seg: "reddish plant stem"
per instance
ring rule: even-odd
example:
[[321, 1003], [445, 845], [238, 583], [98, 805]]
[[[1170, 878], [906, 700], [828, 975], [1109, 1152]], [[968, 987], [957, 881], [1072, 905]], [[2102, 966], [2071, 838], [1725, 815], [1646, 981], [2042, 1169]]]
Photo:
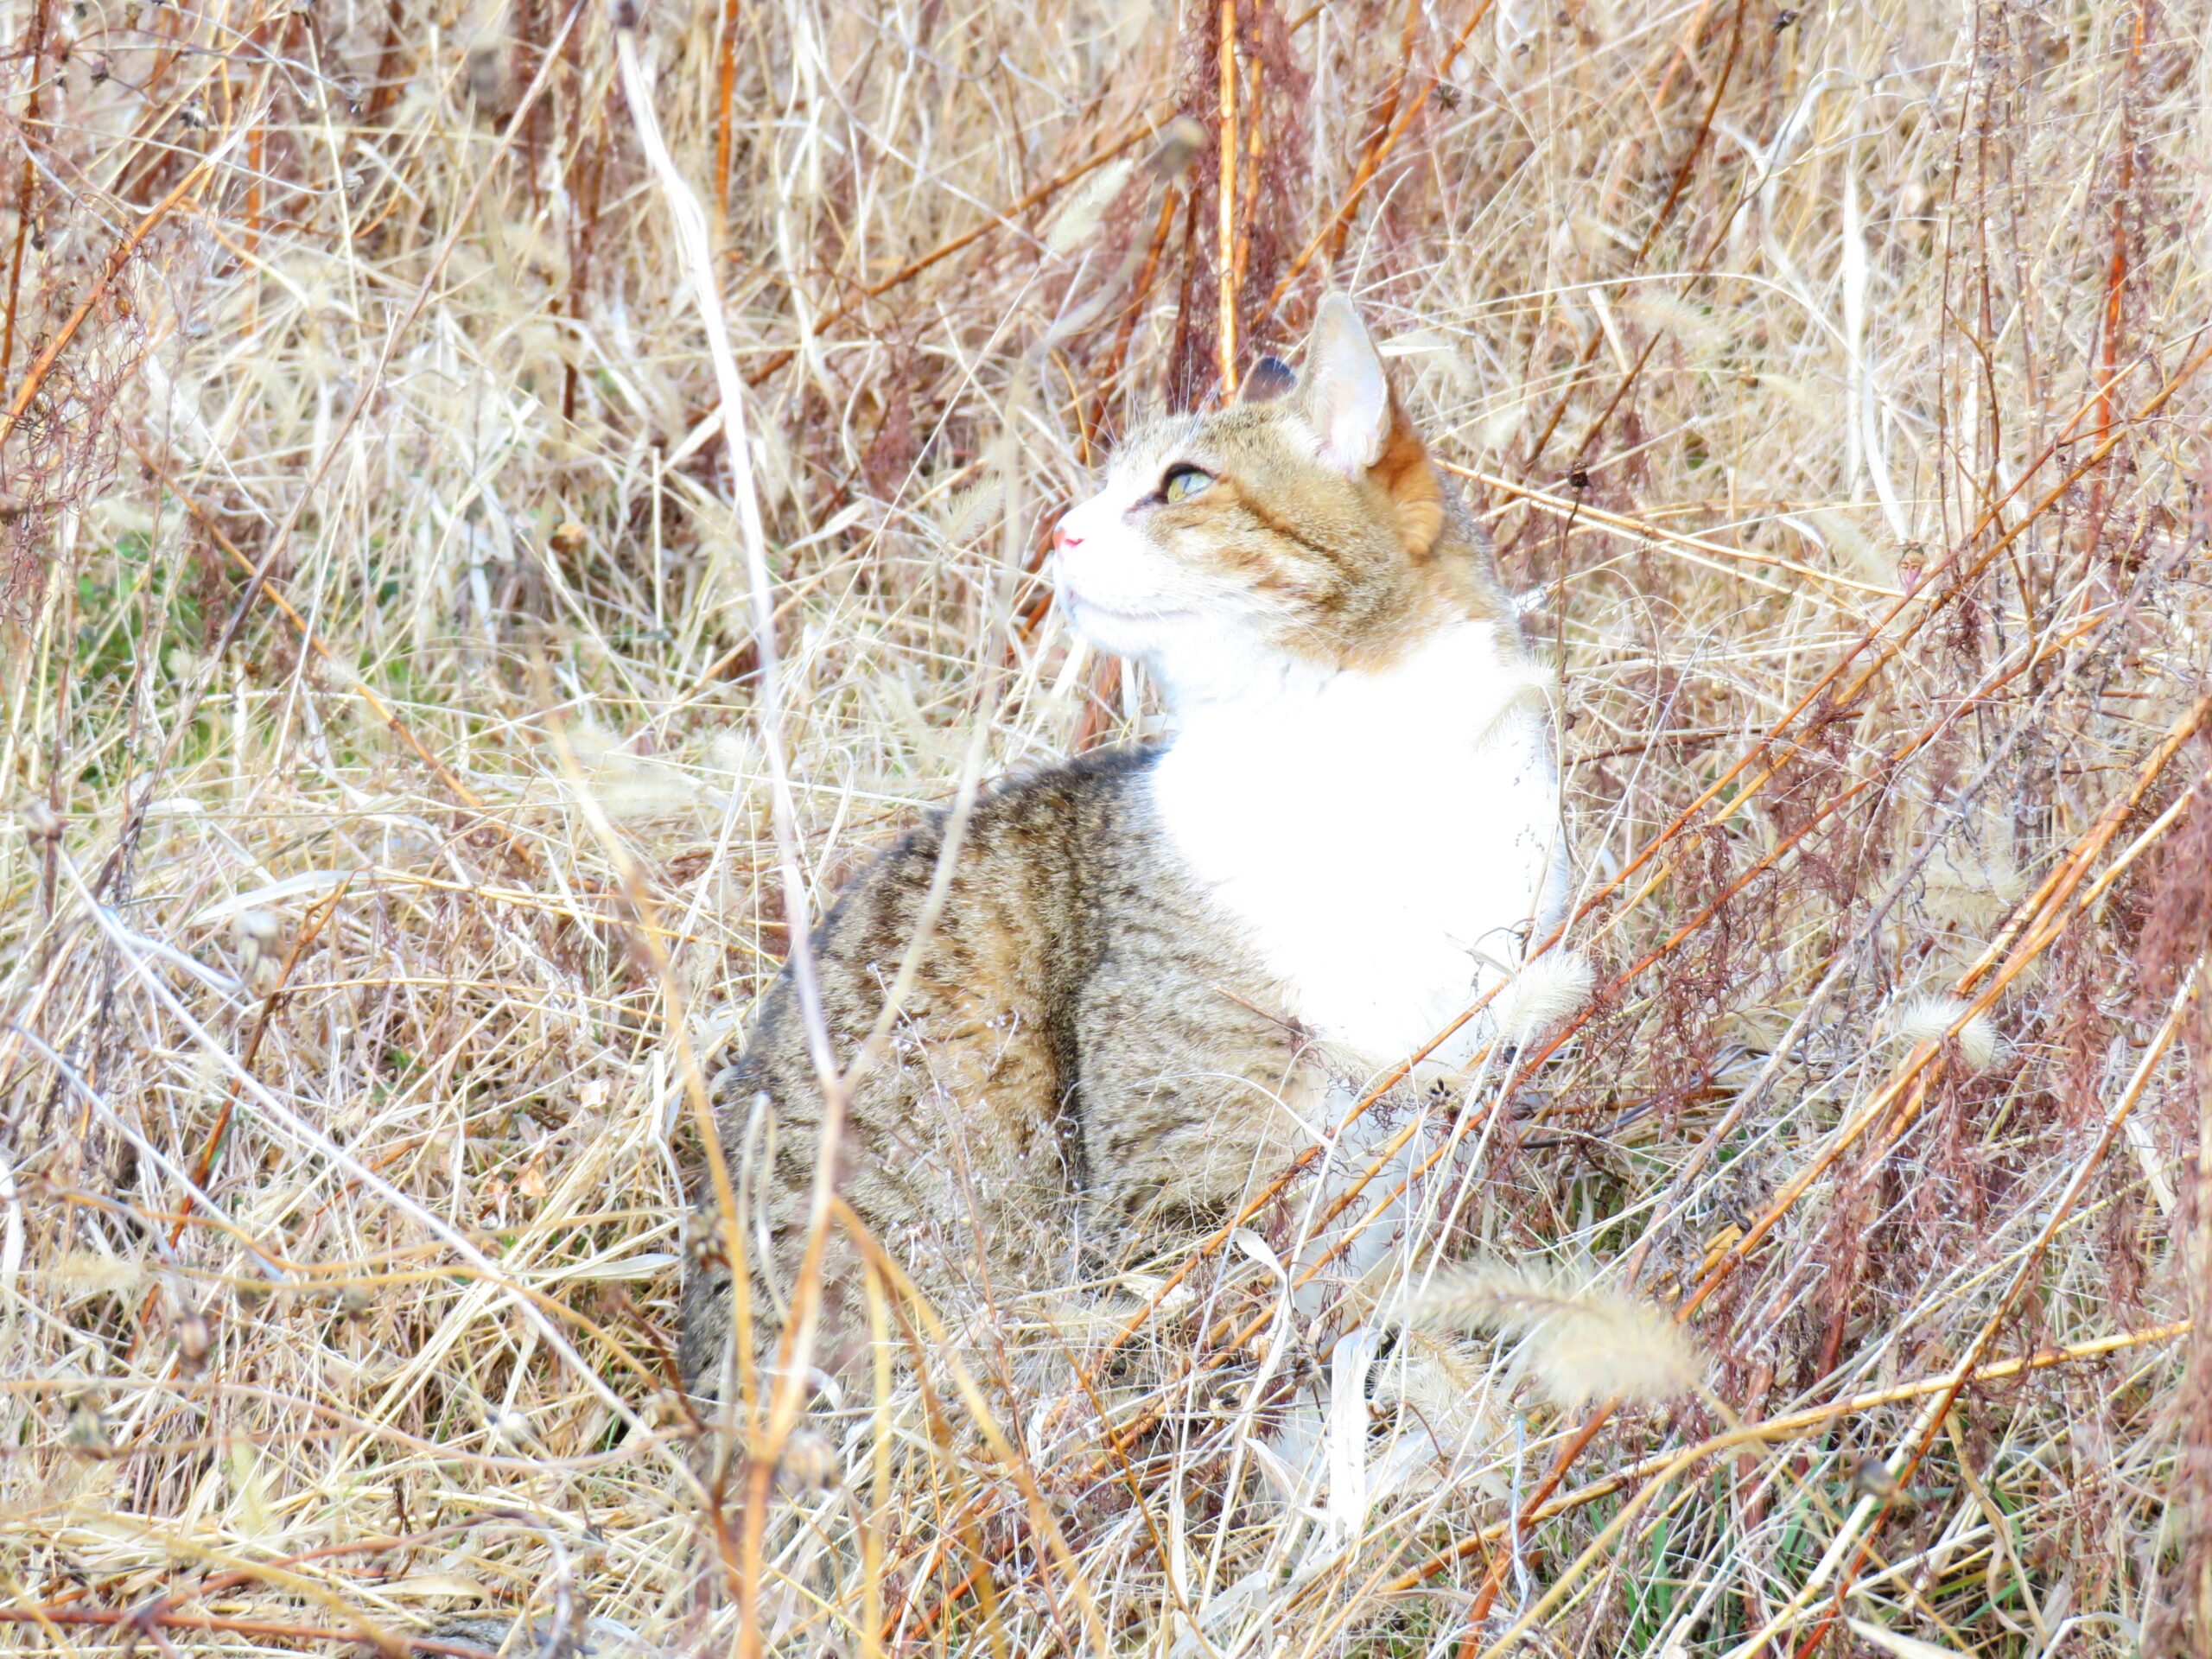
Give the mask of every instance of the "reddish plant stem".
[[1265, 149], [1265, 123], [1262, 99], [1265, 60], [1255, 55], [1249, 63], [1249, 84], [1245, 97], [1243, 180], [1240, 191], [1245, 208], [1236, 233], [1233, 285], [1241, 302], [1246, 280], [1259, 202], [1261, 176]]
[[[2096, 435], [2100, 442], [2108, 434], [2113, 420], [2113, 391], [2117, 380], [2126, 283], [2130, 264], [2128, 217], [2135, 173], [2135, 137], [2133, 119], [2140, 58], [2147, 29], [2147, 2], [2137, 7], [2124, 71], [2120, 107], [2120, 149], [2112, 206], [2111, 242], [2099, 351]], [[2101, 470], [2091, 483], [2083, 545], [2094, 549], [2101, 528], [2107, 502], [2106, 473]]]
[[43, 59], [53, 0], [35, 0], [28, 46], [29, 85], [25, 115], [20, 131], [25, 151], [16, 195], [17, 222], [10, 262], [5, 321], [0, 321], [0, 397], [4, 397], [7, 380], [12, 371], [12, 351], [16, 333], [25, 249], [32, 217], [36, 177], [30, 149], [39, 121]]
[[206, 181], [212, 168], [204, 159], [133, 226], [109, 252], [90, 290], [27, 371], [26, 378], [0, 419], [0, 445], [13, 434], [25, 410], [35, 398], [59, 356], [65, 350], [148, 235], [187, 197]]
[[[2037, 1277], [2049, 1247], [2087, 1188], [2088, 1178], [2103, 1161], [2126, 1122], [2132, 1100], [2124, 1096], [2038, 1233], [1996, 1310], [1989, 1315], [1935, 1408], [1925, 1414], [1926, 1426], [1896, 1477], [1893, 1486], [1840, 1573], [1830, 1608], [1796, 1650], [1796, 1659], [1808, 1659], [1842, 1610], [1852, 1587], [1873, 1548], [1873, 1540], [1881, 1522], [1923, 1462], [1955, 1402], [1984, 1358], [2031, 1282]], [[2177, 1036], [2185, 1010], [2202, 995], [2202, 985], [2195, 985], [2175, 1001], [2167, 1019], [2146, 1050], [2139, 1077], [2147, 1077], [2149, 1068]]]
[[[548, 53], [545, 36], [550, 20], [539, 0], [517, 0], [517, 53], [512, 79], [525, 86], [534, 79]], [[524, 188], [531, 201], [542, 203], [544, 194], [540, 165], [554, 109], [553, 99], [547, 95], [532, 106], [525, 117], [518, 142]], [[572, 62], [578, 42], [575, 30], [569, 33], [563, 55]]]
[[[607, 143], [585, 142], [582, 129], [588, 118], [581, 94], [575, 99], [576, 142], [571, 147], [568, 189], [574, 209], [569, 237], [569, 276], [563, 304], [572, 322], [582, 320], [601, 214], [602, 186]], [[564, 423], [575, 419], [579, 372], [574, 352], [565, 354], [563, 372], [562, 412]], [[572, 86], [580, 93], [585, 85], [581, 35], [572, 31], [563, 49], [569, 65]]]
[[[1958, 978], [1953, 994], [1961, 998], [1975, 995], [1983, 977], [1995, 970], [1991, 984], [1978, 994], [1986, 1003], [2056, 938], [2071, 919], [2066, 907], [2090, 869], [2175, 754], [2212, 712], [2212, 697], [2200, 698], [2162, 738], [2145, 760], [2129, 791], [2112, 802], [2019, 910], [1983, 957]], [[1859, 1135], [1839, 1138], [1783, 1185], [1766, 1211], [1716, 1262], [1681, 1310], [1685, 1319], [1696, 1311], [1770, 1232], [1818, 1177]], [[1925, 1073], [1941, 1052], [1932, 1045], [1924, 1045], [1862, 1116], [1859, 1134], [1872, 1128], [1888, 1099], [1904, 1102], [1888, 1119], [1881, 1154], [1885, 1155], [1916, 1116], [1925, 1093]]]
[[372, 130], [379, 127], [397, 101], [403, 81], [400, 71], [404, 50], [403, 22], [405, 0], [388, 0], [383, 33], [380, 40], [372, 86], [365, 112], [365, 124]]
[[[857, 314], [868, 300], [881, 297], [1036, 207], [1080, 178], [1114, 160], [1147, 136], [1141, 128], [1095, 151], [1079, 163], [1049, 180], [981, 224], [944, 243], [876, 283], [862, 289], [856, 297], [826, 312], [814, 325], [817, 334]], [[784, 348], [775, 353], [745, 378], [747, 385], [756, 385], [794, 359], [797, 348]]]
[[1292, 261], [1268, 299], [1268, 309], [1271, 311], [1280, 304], [1290, 288], [1341, 227], [1347, 227], [1376, 174], [1421, 112], [1435, 88], [1448, 73], [1474, 30], [1489, 10], [1491, 0], [1476, 0], [1467, 20], [1443, 54], [1429, 80], [1379, 141], [1362, 160], [1342, 201], [1325, 225]]
[[[1632, 271], [1641, 268], [1680, 206], [1696, 162], [1706, 151], [1717, 113], [1740, 59], [1746, 0], [1740, 0], [1732, 15], [1728, 53], [1692, 144], [1675, 172], [1660, 213], [1637, 249], [1628, 268]], [[1537, 464], [1575, 395], [1605, 335], [1603, 328], [1594, 329], [1531, 449], [1526, 464], [1532, 468]], [[1575, 448], [1574, 463], [1584, 461], [1640, 376], [1662, 335], [1656, 329], [1649, 334], [1637, 358]], [[1696, 264], [1700, 274], [1708, 265], [1734, 215], [1731, 213], [1716, 227]]]
[[717, 112], [715, 167], [715, 188], [709, 208], [716, 249], [727, 245], [728, 205], [734, 154], [734, 97], [736, 73], [737, 0], [726, 0], [721, 10], [717, 74]]
[[[1358, 181], [1371, 178], [1391, 137], [1416, 47], [1423, 0], [1409, 0], [1402, 26], [1398, 62], [1384, 93], [1355, 175], [1355, 189], [1364, 188]], [[1324, 264], [1333, 266], [1349, 234], [1352, 217], [1338, 210], [1324, 234]]]
[[1236, 0], [1219, 0], [1217, 53], [1218, 110], [1218, 168], [1217, 327], [1217, 353], [1220, 391], [1224, 400], [1233, 397], [1236, 389], [1236, 288], [1235, 274], [1235, 244], [1236, 178], [1238, 160], [1236, 35]]
[[1514, 1559], [1516, 1541], [1524, 1536], [1556, 1492], [1568, 1468], [1608, 1422], [1618, 1406], [1609, 1402], [1566, 1442], [1518, 1513], [1509, 1520], [1503, 1541], [1506, 1547], [1496, 1554], [1469, 1607], [1465, 1621], [1465, 1632], [1459, 1650], [1459, 1659], [1478, 1659], [1480, 1630]]
[[[2152, 751], [2131, 789], [2113, 802], [2024, 909], [2047, 920], [2032, 938], [2014, 952], [2003, 979], [2012, 977], [2055, 939], [2072, 918], [2066, 904], [2131, 811], [2212, 708], [2212, 697], [2199, 701]], [[1824, 1170], [1881, 1115], [1872, 1110], [1863, 1114], [1857, 1131], [1840, 1136], [1788, 1183], [1768, 1210], [1709, 1271], [1698, 1290], [1676, 1310], [1676, 1319], [1687, 1322], [1738, 1262], [1766, 1236]], [[1923, 1043], [1883, 1093], [1894, 1096], [1912, 1089], [1904, 1109], [1889, 1121], [1889, 1133], [1872, 1157], [1878, 1163], [1893, 1148], [1924, 1101], [1929, 1070], [1942, 1056], [1941, 1046]], [[1573, 1463], [1617, 1409], [1610, 1402], [1592, 1416], [1563, 1448], [1516, 1522], [1516, 1532], [1526, 1530]], [[1470, 1605], [1460, 1659], [1473, 1659], [1476, 1632], [1502, 1587], [1507, 1557], [1494, 1562]], [[1985, 1353], [1994, 1319], [1967, 1361], [1952, 1394]], [[1963, 976], [1957, 990], [1963, 995], [1984, 970], [1979, 964]], [[2064, 1214], [2063, 1210], [2042, 1235], [2045, 1243]], [[2014, 1295], [2026, 1282], [2026, 1269], [2014, 1285]], [[2114, 1121], [2098, 1152], [2119, 1129]]]
[[[1179, 201], [1175, 190], [1165, 191], [1147, 252], [1103, 365], [1096, 377], [1097, 384], [1088, 422], [1088, 429], [1094, 434], [1103, 427], [1108, 402], [1123, 369], [1137, 324], [1156, 283], [1160, 262]], [[1049, 604], [1049, 595], [1024, 623], [1033, 629]]]
[[1185, 373], [1192, 365], [1190, 347], [1197, 298], [1196, 290], [1198, 269], [1199, 197], [1194, 188], [1186, 197], [1181, 256], [1183, 274], [1171, 350], [1168, 354], [1171, 382], [1166, 390], [1170, 407], [1184, 407], [1187, 395], [1196, 397], [1196, 387], [1173, 383], [1175, 377]]

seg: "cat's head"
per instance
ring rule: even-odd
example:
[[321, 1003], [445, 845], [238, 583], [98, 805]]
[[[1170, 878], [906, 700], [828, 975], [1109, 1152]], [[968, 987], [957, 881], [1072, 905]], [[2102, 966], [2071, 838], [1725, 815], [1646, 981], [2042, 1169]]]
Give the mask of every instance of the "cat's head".
[[1328, 668], [1384, 668], [1443, 625], [1500, 612], [1495, 582], [1479, 534], [1446, 486], [1394, 394], [1382, 360], [1350, 301], [1334, 295], [1321, 304], [1299, 374], [1268, 359], [1246, 379], [1242, 402], [1219, 410], [1167, 416], [1133, 432], [1109, 460], [1102, 489], [1066, 512], [1055, 533], [1054, 576], [1060, 600], [1081, 633], [1108, 653], [1147, 660], [1175, 697], [1236, 690], [1238, 678], [1264, 679], [1292, 664]]

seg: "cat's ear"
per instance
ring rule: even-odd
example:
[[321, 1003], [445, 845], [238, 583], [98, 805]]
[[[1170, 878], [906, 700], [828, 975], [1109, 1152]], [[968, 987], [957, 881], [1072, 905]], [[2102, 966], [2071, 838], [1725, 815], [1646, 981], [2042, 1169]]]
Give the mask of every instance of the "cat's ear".
[[1333, 293], [1321, 302], [1307, 345], [1303, 385], [1307, 416], [1321, 438], [1324, 459], [1356, 477], [1375, 465], [1381, 456], [1392, 425], [1392, 399], [1382, 359], [1350, 299]]
[[1255, 363], [1239, 386], [1239, 402], [1248, 404], [1273, 401], [1294, 390], [1297, 378], [1294, 372], [1279, 357], [1265, 354]]
[[1321, 437], [1323, 458], [1356, 478], [1369, 477], [1389, 496], [1402, 544], [1415, 560], [1427, 557], [1441, 536], [1446, 514], [1440, 482], [1424, 445], [1392, 393], [1382, 358], [1349, 298], [1333, 294], [1322, 302], [1311, 334], [1302, 387], [1307, 416]]

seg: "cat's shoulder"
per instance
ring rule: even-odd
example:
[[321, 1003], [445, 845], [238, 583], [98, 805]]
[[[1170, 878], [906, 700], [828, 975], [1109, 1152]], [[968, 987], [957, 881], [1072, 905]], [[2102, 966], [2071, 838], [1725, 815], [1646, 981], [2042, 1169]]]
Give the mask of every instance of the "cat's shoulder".
[[[960, 860], [966, 864], [1047, 861], [1057, 865], [1086, 855], [1091, 841], [1132, 822], [1131, 808], [1164, 749], [1144, 744], [1096, 748], [1078, 755], [1018, 766], [981, 784], [962, 828]], [[926, 808], [877, 854], [856, 886], [928, 880], [958, 810], [956, 800]]]
[[1149, 772], [1165, 751], [1161, 746], [1147, 743], [1097, 747], [1076, 755], [1017, 766], [986, 784], [978, 799], [1010, 810], [1028, 801], [1058, 801], [1119, 791]]

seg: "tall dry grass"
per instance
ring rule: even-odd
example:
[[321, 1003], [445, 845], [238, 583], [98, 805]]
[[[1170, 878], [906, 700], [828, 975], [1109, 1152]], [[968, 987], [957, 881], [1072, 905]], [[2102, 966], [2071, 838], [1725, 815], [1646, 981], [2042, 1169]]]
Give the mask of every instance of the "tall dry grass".
[[[16, 1648], [289, 1649], [355, 1637], [454, 1653], [498, 1637], [455, 1616], [531, 1614], [512, 1652], [609, 1620], [654, 1649], [817, 1653], [2179, 1655], [2212, 1647], [2212, 1064], [2208, 413], [2208, 20], [2193, 4], [1773, 5], [1681, 0], [757, 4], [697, 10], [9, 0], [0, 193], [4, 577], [0, 907], [0, 1628]], [[1149, 728], [1148, 690], [1076, 655], [1035, 574], [1046, 528], [1128, 418], [1294, 345], [1325, 283], [1357, 294], [1553, 652], [1594, 1001], [1468, 1090], [1402, 1260], [1442, 1314], [1312, 1354], [1282, 1339], [1262, 1240], [1241, 1235], [1099, 1294], [1133, 1333], [1008, 1315], [1014, 1350], [1071, 1342], [1095, 1391], [907, 1373], [791, 1442], [753, 1564], [735, 1509], [747, 1446], [716, 1462], [667, 1386], [696, 1077], [725, 1053], [790, 940], [770, 773], [788, 766], [794, 882], [811, 914], [880, 835], [959, 781]], [[733, 446], [696, 294], [616, 67], [627, 26], [677, 174], [700, 197], [747, 436]], [[1255, 1497], [1268, 1389], [1313, 1376], [1334, 1436], [1326, 1497], [1288, 1513]], [[1649, 1344], [1654, 1306], [1688, 1327], [1704, 1373], [1679, 1406], [1607, 1405]], [[756, 594], [737, 507], [750, 480], [773, 588]], [[757, 595], [782, 647], [775, 709], [762, 708]], [[973, 1316], [887, 1299], [887, 1332]]]

